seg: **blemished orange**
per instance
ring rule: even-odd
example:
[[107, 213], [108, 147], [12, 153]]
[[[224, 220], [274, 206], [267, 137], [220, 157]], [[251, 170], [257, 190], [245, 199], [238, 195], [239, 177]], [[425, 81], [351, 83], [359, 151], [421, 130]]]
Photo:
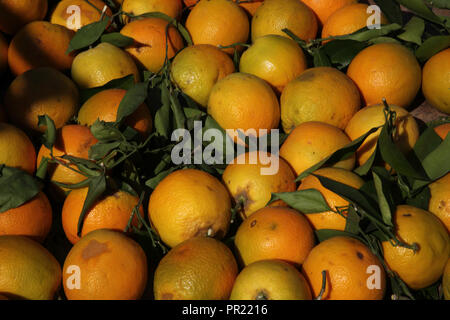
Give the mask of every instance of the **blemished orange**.
[[230, 57], [221, 50], [214, 46], [206, 44], [200, 44], [187, 47], [178, 53], [172, 62], [171, 69], [171, 78], [180, 89], [187, 95], [203, 107], [207, 106], [208, 100], [212, 89], [216, 82], [235, 71], [234, 63]]
[[0, 292], [8, 297], [12, 299], [39, 300], [53, 300], [61, 284], [61, 268], [58, 262], [52, 254], [39, 243], [24, 236], [10, 235], [0, 236], [0, 275]]
[[[280, 148], [280, 156], [288, 162], [294, 170], [297, 176], [327, 157], [339, 149], [343, 148], [351, 142], [349, 138], [343, 131], [338, 128], [328, 124], [320, 122], [304, 122], [295, 128], [289, 135]], [[336, 163], [334, 167], [352, 170], [355, 164], [355, 157], [351, 156]]]
[[[99, 92], [87, 100], [81, 107], [78, 113], [78, 121], [81, 125], [90, 126], [94, 124], [98, 120], [108, 122], [114, 122], [116, 121], [118, 109], [121, 102], [127, 91], [123, 89], [108, 89]], [[145, 103], [143, 103], [137, 108], [135, 112], [126, 118], [125, 123], [143, 136], [148, 136], [152, 128], [152, 119], [150, 111]]]
[[[160, 12], [165, 14], [171, 17], [176, 19], [180, 17], [182, 10], [182, 0], [163, 0], [165, 1], [157, 0], [124, 0], [122, 6], [122, 10], [126, 13], [136, 16], [152, 12]], [[125, 21], [129, 21], [129, 19], [126, 15]]]
[[33, 132], [45, 132], [45, 127], [38, 127], [38, 116], [47, 114], [53, 120], [57, 129], [62, 127], [75, 115], [78, 108], [79, 96], [78, 90], [72, 80], [59, 71], [46, 67], [41, 67], [27, 71], [14, 79], [6, 92], [4, 100], [6, 112], [9, 120], [20, 127]]
[[[357, 139], [369, 131], [370, 129], [381, 126], [385, 124], [384, 105], [380, 104], [363, 108], [357, 112], [349, 122], [345, 130], [346, 133], [352, 141]], [[394, 138], [396, 144], [402, 152], [406, 153], [411, 150], [417, 141], [419, 136], [419, 128], [417, 123], [413, 116], [408, 113], [405, 109], [394, 105], [390, 105], [391, 110], [396, 112], [396, 123], [397, 129]], [[356, 155], [359, 164], [362, 165], [370, 158], [376, 147], [377, 142], [381, 129], [380, 129], [367, 137], [367, 138], [357, 151]]]
[[[344, 232], [346, 224], [346, 218], [332, 211], [326, 211], [328, 212], [314, 213], [305, 215], [315, 230], [326, 229], [340, 230]], [[317, 190], [321, 193], [328, 205], [332, 210], [336, 210], [336, 207], [341, 207], [348, 206], [349, 202], [333, 192], [325, 188], [320, 182], [318, 178], [313, 175], [310, 175], [302, 180], [298, 190], [302, 190], [313, 189]], [[347, 185], [356, 189], [362, 188], [364, 180], [354, 173], [348, 170], [329, 167], [331, 168], [323, 168], [314, 172], [314, 174], [325, 177], [330, 179]]]
[[385, 98], [389, 104], [397, 105], [404, 108], [408, 108], [415, 98], [421, 86], [422, 74], [421, 68], [414, 54], [407, 48], [400, 44], [394, 43], [379, 43], [366, 48], [356, 55], [348, 67], [347, 74], [355, 83], [359, 89], [364, 102], [368, 106], [382, 103], [382, 99]]
[[350, 237], [337, 236], [326, 240], [314, 247], [308, 256], [302, 267], [302, 270], [311, 287], [314, 296], [318, 297], [322, 287], [322, 271], [326, 271], [326, 285], [321, 300], [380, 300], [384, 297], [386, 286], [386, 276], [382, 265], [378, 258], [372, 253], [368, 247], [358, 240]]
[[0, 76], [2, 76], [6, 71], [8, 67], [8, 49], [9, 45], [7, 41], [3, 35], [1, 33], [0, 35]]
[[189, 239], [179, 244], [168, 252], [160, 261], [154, 275], [154, 296], [156, 300], [224, 300], [228, 299], [238, 272], [237, 264], [231, 251], [226, 245], [219, 241], [208, 237], [198, 237]]
[[251, 24], [251, 38], [253, 42], [258, 38], [265, 35], [272, 34], [280, 35], [288, 38], [290, 37], [281, 30], [288, 29], [295, 35], [301, 39], [307, 41], [315, 38], [318, 30], [318, 23], [313, 11], [305, 5], [302, 1], [294, 0], [265, 0], [259, 8], [258, 8], [253, 16]]
[[231, 293], [230, 300], [312, 300], [311, 290], [303, 275], [292, 265], [282, 260], [262, 260], [253, 263], [245, 267], [239, 274], [236, 280]]
[[70, 300], [136, 300], [142, 297], [147, 283], [148, 273], [148, 266], [146, 254], [138, 243], [121, 232], [102, 229], [90, 232], [71, 248], [65, 260], [63, 267], [63, 284], [66, 297]]
[[445, 113], [450, 114], [450, 48], [448, 48], [438, 53], [429, 59], [423, 68], [422, 91], [427, 101], [435, 108]]
[[224, 185], [215, 177], [203, 171], [195, 169], [183, 169], [172, 172], [159, 183], [151, 194], [148, 206], [149, 219], [164, 243], [172, 247], [190, 238], [209, 236], [221, 239], [226, 235], [230, 224], [231, 214], [231, 199]]
[[358, 0], [303, 0], [304, 3], [313, 10], [317, 17], [321, 25], [324, 25], [330, 16], [335, 12], [341, 8], [358, 2]]
[[446, 265], [443, 276], [442, 285], [443, 289], [444, 297], [446, 300], [450, 300], [450, 259], [449, 259]]
[[435, 181], [429, 185], [431, 196], [428, 207], [428, 211], [434, 214], [446, 227], [448, 232], [450, 233], [450, 173], [447, 173], [446, 175]]
[[236, 247], [238, 257], [245, 266], [257, 261], [271, 259], [278, 259], [300, 266], [304, 261], [315, 244], [315, 239], [313, 229], [304, 215], [293, 209], [285, 207], [265, 207], [255, 212], [247, 219], [243, 221], [236, 233], [234, 242]]
[[43, 21], [35, 21], [26, 25], [17, 33], [16, 33], [9, 46], [8, 57], [9, 66], [12, 73], [17, 76], [31, 69], [39, 67], [51, 67], [61, 71], [70, 70], [74, 58], [74, 54], [66, 54], [70, 42], [75, 33], [62, 26]]
[[384, 259], [388, 267], [393, 271], [411, 288], [415, 290], [421, 289], [429, 286], [437, 281], [442, 275], [450, 254], [450, 241], [448, 231], [439, 219], [429, 212], [409, 205], [398, 205], [393, 216], [393, 222], [395, 227], [396, 237], [406, 244], [411, 245], [416, 244], [417, 248], [416, 252], [412, 249], [397, 245], [396, 247], [388, 241], [382, 242]]
[[148, 70], [155, 73], [159, 72], [165, 62], [167, 52], [167, 59], [171, 59], [178, 51], [182, 49], [184, 45], [182, 37], [176, 28], [172, 26], [168, 27], [166, 38], [166, 29], [169, 22], [161, 18], [146, 18], [133, 21], [124, 26], [120, 32], [124, 35], [134, 39], [136, 41], [132, 44], [124, 49], [140, 64]]
[[241, 56], [239, 68], [241, 72], [255, 75], [268, 82], [278, 94], [281, 94], [285, 86], [292, 80], [296, 78], [307, 68], [307, 64], [305, 56], [302, 50], [294, 40], [277, 35], [265, 35], [255, 40], [251, 47], [246, 50]]
[[448, 123], [442, 124], [435, 127], [434, 129], [436, 133], [440, 136], [442, 140], [445, 140], [446, 137], [450, 131], [450, 122]]
[[361, 98], [357, 88], [351, 79], [339, 70], [329, 67], [315, 67], [307, 70], [294, 80], [288, 83], [284, 89], [280, 98], [281, 112], [281, 119], [283, 128], [287, 134], [297, 126], [302, 123], [310, 121], [317, 121], [327, 123], [343, 130], [353, 116], [359, 109], [361, 105]]
[[[194, 44], [210, 44], [216, 46], [228, 46], [237, 43], [246, 43], [249, 36], [249, 20], [247, 15], [243, 9], [233, 2], [229, 0], [201, 0], [190, 12], [186, 21], [186, 27], [190, 34]], [[234, 53], [235, 49], [241, 51], [244, 47], [238, 46], [235, 48], [231, 47], [223, 50], [230, 54]]]
[[[269, 153], [266, 159], [262, 159], [257, 151], [254, 152], [242, 154], [235, 158], [232, 163], [228, 164], [222, 176], [222, 179], [229, 192], [234, 199], [235, 203], [240, 205], [239, 212], [243, 218], [247, 218], [256, 211], [266, 206], [271, 198], [272, 193], [283, 192], [292, 192], [296, 190], [295, 176], [293, 171], [285, 160], [279, 158], [275, 160]], [[277, 200], [270, 205], [277, 206], [286, 205], [282, 200]], [[271, 158], [271, 163], [267, 162]], [[277, 165], [274, 161], [275, 161], [279, 161]]]
[[0, 31], [12, 35], [16, 33], [21, 27], [30, 22], [38, 20], [43, 20], [47, 12], [48, 6], [48, 0], [0, 0]]
[[32, 174], [34, 173], [36, 165], [36, 153], [33, 144], [27, 135], [20, 129], [8, 123], [0, 122], [0, 150], [3, 150], [0, 154], [0, 163], [10, 167], [18, 168]]
[[[75, 244], [85, 235], [94, 230], [105, 229], [120, 231], [124, 231], [127, 227], [134, 209], [139, 203], [139, 198], [122, 190], [114, 191], [109, 194], [105, 194], [99, 199], [88, 209], [84, 218], [80, 236], [77, 233], [79, 220], [86, 197], [88, 192], [88, 188], [75, 189], [71, 191], [65, 200], [62, 210], [62, 225], [67, 238], [71, 243]], [[136, 212], [131, 221], [131, 226], [139, 226], [139, 218]], [[143, 218], [143, 207], [139, 206], [139, 213]]]
[[[99, 21], [103, 10], [106, 5], [104, 1], [98, 0], [89, 0], [89, 2], [84, 0], [61, 0], [56, 6], [50, 17], [50, 23], [57, 24], [63, 26], [71, 30], [77, 31], [84, 26]], [[112, 11], [107, 7], [105, 14], [107, 16], [112, 16]]]
[[28, 237], [39, 242], [43, 242], [50, 230], [52, 223], [52, 209], [47, 197], [43, 192], [39, 192], [36, 196], [18, 207], [10, 209], [1, 213], [0, 214], [0, 236], [7, 235], [19, 235]]

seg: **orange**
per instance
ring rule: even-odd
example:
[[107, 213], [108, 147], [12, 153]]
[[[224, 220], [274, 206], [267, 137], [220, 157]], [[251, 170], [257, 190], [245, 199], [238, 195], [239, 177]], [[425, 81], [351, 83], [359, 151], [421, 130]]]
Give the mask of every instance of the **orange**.
[[125, 48], [125, 50], [139, 62], [143, 66], [150, 71], [155, 73], [160, 71], [165, 62], [166, 56], [166, 46], [167, 48], [167, 59], [171, 59], [177, 52], [183, 48], [183, 40], [176, 28], [172, 26], [168, 27], [167, 38], [166, 35], [166, 29], [169, 22], [160, 18], [145, 18], [130, 22], [121, 29], [121, 34], [132, 38], [135, 40], [134, 44]]
[[0, 34], [0, 76], [4, 74], [6, 72], [8, 65], [8, 49], [9, 45], [7, 41], [1, 33]]
[[52, 300], [60, 286], [61, 280], [61, 268], [58, 262], [49, 251], [37, 242], [26, 237], [14, 235], [4, 235], [0, 237], [0, 275], [0, 292], [10, 298], [15, 299], [38, 300]]
[[[51, 23], [60, 25], [72, 30], [76, 31], [82, 27], [100, 20], [102, 11], [105, 6], [105, 2], [100, 0], [91, 0], [87, 1], [83, 0], [62, 0], [57, 5], [51, 15], [50, 20]], [[104, 15], [111, 16], [112, 12], [108, 7]]]
[[268, 82], [275, 90], [280, 95], [284, 87], [292, 80], [296, 78], [307, 68], [307, 64], [305, 56], [302, 50], [294, 40], [277, 35], [265, 35], [255, 40], [251, 47], [246, 50], [241, 56], [239, 68], [240, 72], [252, 74], [257, 76]]
[[[272, 159], [270, 154], [266, 155], [272, 162], [268, 163], [265, 158], [261, 158], [258, 152], [255, 151], [250, 153], [241, 154], [228, 165], [222, 175], [222, 179], [231, 195], [237, 204], [240, 204], [240, 213], [245, 219], [258, 210], [264, 207], [271, 200], [272, 193], [283, 192], [293, 192], [296, 188], [295, 177], [294, 173], [286, 161], [278, 157]], [[271, 204], [274, 206], [286, 205], [283, 201], [277, 201]]]
[[16, 208], [10, 209], [1, 213], [0, 214], [0, 235], [20, 235], [29, 237], [37, 241], [42, 242], [47, 236], [50, 230], [52, 223], [52, 208], [46, 196], [43, 192], [39, 192], [34, 198]]
[[425, 97], [430, 104], [437, 109], [445, 113], [450, 114], [450, 89], [449, 91], [450, 83], [450, 48], [447, 48], [430, 58], [425, 65], [423, 69], [422, 87], [422, 91]]
[[350, 78], [340, 71], [334, 68], [328, 67], [317, 67], [309, 69], [302, 73], [299, 77], [287, 84], [281, 96], [281, 119], [284, 130], [288, 133], [298, 125], [305, 122], [312, 121], [324, 122], [342, 129], [344, 129], [352, 117], [359, 109], [361, 105], [361, 99], [357, 88]]
[[[228, 46], [237, 43], [246, 43], [249, 36], [249, 21], [247, 15], [243, 9], [233, 2], [229, 0], [201, 0], [190, 12], [186, 21], [186, 27], [190, 34], [194, 44], [210, 44], [216, 46]], [[235, 48], [228, 48], [223, 50], [231, 55], [235, 50]], [[238, 46], [236, 50], [242, 50], [242, 46]]]
[[[62, 156], [67, 155], [84, 159], [89, 159], [89, 149], [98, 142], [87, 127], [79, 125], [67, 125], [58, 130], [55, 142], [52, 151], [54, 156], [58, 161], [70, 165], [67, 167], [58, 163], [49, 163], [47, 168], [50, 181], [59, 183], [70, 184], [75, 184], [81, 182], [87, 178], [80, 173], [75, 171], [79, 171], [76, 166], [61, 158]], [[50, 150], [44, 145], [42, 145], [38, 153], [37, 160], [37, 167], [39, 167], [44, 157], [51, 159]], [[62, 198], [65, 193], [70, 190], [54, 185], [54, 189], [58, 197]]]
[[238, 272], [237, 265], [232, 253], [228, 247], [217, 240], [206, 237], [192, 238], [181, 243], [172, 249], [162, 258], [155, 272], [154, 281], [154, 295], [156, 300], [224, 300], [228, 299], [235, 279]]
[[261, 260], [253, 263], [247, 266], [239, 273], [232, 290], [230, 300], [312, 300], [311, 291], [303, 275], [289, 263], [279, 260]]
[[399, 246], [395, 246], [386, 241], [382, 243], [385, 261], [388, 267], [393, 271], [411, 288], [416, 290], [424, 288], [429, 286], [438, 280], [442, 275], [450, 254], [450, 241], [448, 232], [439, 219], [429, 212], [412, 206], [405, 205], [401, 205], [397, 207], [393, 219], [396, 235], [402, 241], [410, 245], [416, 244], [418, 249], [415, 253], [412, 249]]
[[24, 25], [30, 22], [38, 20], [43, 20], [47, 12], [48, 6], [48, 0], [0, 0], [0, 31], [11, 35], [15, 33]]
[[[384, 105], [380, 104], [363, 108], [355, 114], [346, 127], [345, 131], [352, 141], [355, 140], [366, 133], [373, 128], [384, 125], [385, 121], [384, 109]], [[396, 112], [396, 126], [398, 129], [395, 134], [395, 142], [401, 151], [405, 154], [412, 149], [419, 137], [419, 130], [418, 125], [414, 118], [403, 108], [392, 105], [390, 105], [391, 110]], [[367, 138], [357, 151], [357, 160], [360, 165], [364, 164], [374, 152], [381, 129], [379, 130], [367, 137]]]
[[359, 89], [366, 105], [372, 105], [381, 103], [384, 97], [389, 104], [397, 105], [404, 108], [408, 108], [416, 96], [421, 86], [421, 68], [414, 55], [408, 48], [396, 43], [379, 43], [371, 46], [363, 50], [353, 59], [348, 68], [347, 74], [355, 83]]
[[33, 144], [26, 134], [21, 130], [12, 125], [2, 122], [0, 125], [0, 150], [3, 150], [0, 154], [0, 164], [4, 164], [7, 166], [21, 169], [31, 174], [35, 172], [36, 154]]
[[135, 300], [141, 298], [146, 286], [148, 274], [146, 254], [137, 242], [119, 232], [103, 229], [90, 232], [72, 247], [65, 260], [63, 268], [63, 284], [66, 297], [70, 300]]
[[266, 207], [255, 212], [240, 225], [234, 240], [238, 255], [244, 265], [246, 266], [256, 261], [271, 259], [279, 259], [297, 265], [301, 265], [304, 261], [315, 244], [314, 232], [305, 216], [295, 210], [284, 207]]
[[[126, 90], [120, 89], [106, 89], [94, 95], [83, 104], [78, 113], [78, 120], [81, 125], [91, 126], [97, 120], [108, 122], [114, 122], [116, 121], [119, 105], [126, 93]], [[137, 131], [144, 136], [148, 136], [152, 128], [152, 118], [149, 110], [146, 104], [144, 103], [137, 108], [137, 109], [134, 113], [127, 117], [125, 123], [129, 126]]]
[[[335, 193], [323, 187], [318, 178], [313, 175], [309, 175], [301, 181], [301, 185], [299, 186], [298, 190], [316, 189], [320, 192], [331, 209], [336, 210], [336, 207], [341, 207], [348, 206], [350, 203]], [[332, 211], [318, 213], [307, 214], [306, 217], [316, 230], [323, 229], [331, 229], [345, 231], [346, 219], [339, 214]], [[339, 168], [321, 168], [313, 173], [347, 185], [356, 189], [362, 188], [364, 181], [359, 176], [350, 171]]]
[[381, 300], [384, 296], [386, 285], [386, 279], [385, 272], [379, 259], [371, 252], [369, 248], [359, 241], [350, 237], [339, 237], [331, 238], [322, 242], [313, 248], [303, 265], [303, 273], [311, 286], [314, 296], [318, 296], [322, 287], [322, 271], [326, 271], [326, 285], [325, 290], [322, 296], [322, 300]]
[[[253, 16], [258, 8], [263, 4], [264, 0], [251, 0], [248, 2], [243, 2], [239, 3], [239, 6], [243, 8], [250, 16]], [[234, 0], [234, 2], [237, 2], [237, 0]]]
[[31, 69], [39, 67], [51, 67], [63, 71], [70, 69], [74, 58], [73, 54], [69, 55], [65, 54], [71, 40], [74, 35], [74, 32], [64, 27], [44, 21], [34, 21], [24, 27], [15, 35], [10, 44], [8, 54], [9, 66], [13, 74], [19, 75]]
[[253, 16], [251, 24], [251, 37], [253, 42], [259, 37], [270, 34], [276, 34], [286, 37], [290, 37], [281, 30], [288, 29], [299, 38], [307, 41], [315, 38], [317, 33], [318, 27], [317, 19], [314, 15], [313, 11], [308, 8], [302, 1], [296, 0], [265, 0], [262, 5], [258, 8]]
[[139, 82], [139, 72], [135, 63], [130, 55], [123, 50], [108, 43], [100, 43], [95, 47], [78, 54], [73, 61], [71, 72], [72, 78], [79, 87], [84, 89], [87, 88], [100, 87], [113, 80], [121, 78], [130, 75], [134, 76], [135, 82]]
[[429, 185], [431, 196], [428, 207], [428, 211], [432, 213], [439, 218], [442, 223], [446, 226], [448, 232], [450, 232], [450, 177], [450, 173], [447, 173], [446, 175], [435, 181]]
[[445, 140], [446, 137], [450, 131], [450, 122], [448, 123], [442, 124], [434, 128], [435, 132], [440, 136], [442, 140]]
[[[295, 128], [284, 142], [280, 149], [280, 156], [288, 162], [294, 170], [297, 176], [336, 151], [342, 148], [351, 142], [347, 135], [338, 128], [328, 124], [319, 122], [304, 122]], [[355, 158], [353, 156], [340, 161], [333, 166], [335, 167], [352, 170], [355, 163]]]
[[444, 272], [442, 284], [445, 300], [450, 300], [450, 259], [449, 259], [446, 265]]
[[[102, 195], [87, 211], [83, 221], [83, 226], [81, 232], [81, 237], [94, 230], [103, 229], [107, 229], [119, 231], [124, 231], [129, 222], [133, 211], [139, 202], [139, 198], [124, 191], [119, 190], [111, 193]], [[74, 244], [78, 242], [80, 238], [77, 234], [78, 223], [86, 197], [88, 192], [88, 188], [72, 190], [65, 200], [62, 210], [62, 225], [65, 233], [70, 242]], [[132, 220], [132, 225], [137, 226], [139, 218], [135, 215]], [[140, 216], [143, 216], [143, 208], [139, 207]]]
[[330, 16], [335, 12], [341, 8], [358, 2], [358, 0], [303, 0], [303, 2], [311, 8], [317, 16], [319, 21], [321, 25], [324, 25]]
[[171, 67], [171, 78], [180, 89], [187, 95], [203, 107], [207, 106], [208, 100], [212, 89], [216, 82], [235, 71], [234, 63], [229, 56], [221, 50], [214, 46], [206, 44], [200, 44], [187, 47], [178, 53], [173, 60]]
[[167, 176], [160, 182], [152, 193], [149, 200], [148, 209], [149, 218], [153, 226], [161, 238], [163, 242], [172, 247], [192, 237], [202, 237], [207, 236], [223, 238], [227, 232], [230, 224], [231, 214], [231, 199], [224, 185], [217, 179], [211, 175], [203, 171], [195, 169], [186, 169], [173, 172]]
[[13, 123], [27, 130], [38, 132], [44, 132], [46, 128], [38, 126], [38, 115], [47, 115], [54, 121], [56, 128], [60, 128], [74, 116], [78, 108], [79, 93], [74, 83], [62, 73], [54, 69], [46, 67], [42, 67], [27, 71], [14, 79], [6, 92], [4, 101], [8, 119]]
[[[163, 0], [165, 1], [157, 0], [124, 0], [122, 6], [122, 10], [126, 13], [136, 16], [152, 12], [160, 12], [165, 14], [171, 17], [176, 19], [180, 17], [182, 10], [182, 0]], [[125, 22], [129, 20], [128, 18], [125, 18]]]

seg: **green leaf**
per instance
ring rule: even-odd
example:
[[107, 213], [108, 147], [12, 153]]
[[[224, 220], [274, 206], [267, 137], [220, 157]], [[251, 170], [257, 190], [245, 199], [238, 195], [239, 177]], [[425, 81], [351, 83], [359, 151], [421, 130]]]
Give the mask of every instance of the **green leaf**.
[[96, 176], [89, 179], [89, 187], [88, 192], [79, 217], [77, 228], [77, 235], [81, 237], [81, 233], [85, 216], [90, 209], [93, 205], [102, 195], [106, 190], [106, 178], [103, 174], [99, 176]]
[[55, 125], [52, 119], [47, 115], [42, 115], [38, 116], [38, 126], [41, 127], [46, 127], [45, 133], [42, 136], [42, 142], [47, 149], [51, 150], [56, 140], [56, 137], [57, 133]]
[[423, 161], [426, 157], [428, 155], [441, 144], [442, 140], [439, 135], [435, 132], [434, 128], [428, 127], [420, 136], [418, 140], [414, 146], [413, 150], [415, 154], [420, 161]]
[[436, 8], [446, 9], [450, 9], [450, 2], [447, 0], [425, 0], [428, 4]]
[[37, 168], [35, 176], [40, 179], [44, 180], [46, 176], [47, 173], [48, 163], [50, 159], [47, 157], [43, 157], [41, 160], [41, 161], [38, 168]]
[[154, 177], [150, 179], [145, 182], [146, 186], [154, 190], [159, 183], [161, 181], [167, 176], [171, 173], [178, 169], [173, 167], [159, 173]]
[[329, 42], [322, 47], [332, 64], [339, 65], [339, 68], [344, 68], [349, 65], [355, 56], [362, 50], [367, 47], [366, 43], [354, 40], [335, 40]]
[[104, 19], [84, 26], [76, 32], [74, 36], [70, 42], [66, 54], [68, 54], [72, 52], [89, 46], [96, 42], [99, 39], [106, 29], [110, 21], [111, 20], [107, 17]]
[[114, 123], [106, 122], [98, 120], [96, 120], [92, 126], [91, 125], [90, 130], [94, 137], [98, 140], [102, 142], [104, 142], [120, 140], [122, 136], [121, 132], [114, 126]]
[[131, 45], [134, 43], [134, 39], [129, 37], [125, 36], [118, 32], [115, 32], [111, 33], [105, 34], [101, 36], [101, 42], [106, 42], [111, 44], [117, 47], [123, 48]]
[[428, 38], [415, 52], [417, 58], [422, 62], [424, 62], [436, 54], [450, 46], [450, 35], [439, 35]]
[[319, 229], [321, 230], [316, 230], [315, 233], [320, 243], [331, 238], [339, 236], [346, 237], [351, 237], [361, 241], [361, 243], [365, 241], [360, 237], [350, 232], [328, 229]]
[[288, 204], [291, 207], [301, 212], [306, 214], [326, 212], [332, 210], [328, 205], [322, 195], [318, 190], [314, 189], [307, 189], [293, 192], [275, 193], [272, 194], [272, 198], [270, 202], [281, 200]]
[[395, 211], [395, 205], [392, 198], [392, 192], [389, 187], [390, 182], [383, 178], [375, 166], [372, 171], [374, 182], [375, 187], [378, 200], [378, 204], [380, 209], [383, 221], [387, 225], [393, 227], [392, 220], [392, 211]]
[[116, 118], [116, 122], [120, 122], [130, 115], [134, 113], [139, 106], [143, 104], [148, 94], [148, 83], [146, 82], [136, 83], [131, 89], [129, 89], [126, 93], [119, 105]]
[[87, 176], [98, 176], [102, 170], [102, 168], [94, 162], [90, 160], [85, 159], [72, 156], [66, 154], [61, 157], [62, 159], [67, 160], [72, 164], [73, 164], [83, 173]]
[[410, 197], [406, 199], [406, 204], [428, 211], [429, 203], [431, 197], [431, 193], [429, 188], [430, 187], [426, 186], [422, 189], [423, 190], [413, 197]]
[[169, 91], [166, 85], [161, 85], [161, 100], [162, 106], [156, 111], [155, 118], [155, 129], [158, 134], [162, 136], [167, 138], [169, 137], [170, 123], [170, 108], [171, 110], [170, 104]]
[[416, 44], [421, 45], [422, 43], [422, 36], [424, 32], [425, 28], [425, 24], [424, 20], [415, 16], [411, 18], [411, 20], [405, 25], [404, 29], [405, 31], [401, 34], [397, 36], [400, 39], [408, 42], [412, 42]]
[[361, 176], [363, 176], [367, 174], [375, 163], [376, 160], [379, 153], [379, 148], [377, 144], [374, 151], [366, 162], [357, 168], [353, 170], [355, 173]]
[[424, 2], [423, 0], [395, 0], [399, 3], [412, 11], [423, 18], [441, 25], [443, 25], [443, 20], [433, 13], [427, 6]]
[[331, 62], [322, 47], [318, 49], [314, 50], [313, 56], [314, 62], [314, 66], [317, 67], [328, 66], [328, 67], [332, 66]]
[[428, 154], [422, 162], [422, 166], [429, 177], [431, 181], [433, 181], [438, 179], [449, 172], [450, 172], [450, 135], [447, 135], [446, 139], [441, 143], [438, 147]]
[[90, 88], [88, 89], [84, 89], [80, 91], [80, 103], [82, 104], [88, 100], [90, 98], [96, 94], [102, 91], [109, 89], [121, 89], [128, 90], [132, 88], [134, 86], [135, 82], [134, 75], [130, 74], [122, 78], [116, 79], [110, 81], [104, 85], [99, 87]]
[[357, 235], [360, 231], [359, 225], [360, 221], [360, 218], [353, 206], [349, 206], [347, 215], [346, 220], [345, 230], [343, 231], [348, 232]]
[[121, 144], [121, 142], [119, 141], [114, 141], [116, 142], [104, 143], [100, 142], [92, 146], [89, 151], [89, 158], [95, 160], [101, 160], [113, 150], [118, 148]]
[[394, 31], [400, 30], [401, 28], [402, 27], [398, 24], [394, 23], [393, 24], [385, 25], [381, 26], [380, 29], [368, 29], [367, 27], [350, 35], [335, 37], [336, 38], [340, 39], [344, 39], [360, 41], [368, 41], [372, 39], [387, 35]]
[[392, 43], [401, 44], [401, 42], [397, 40], [396, 39], [391, 37], [386, 37], [383, 36], [375, 38], [369, 40], [368, 43], [372, 45], [374, 44], [385, 43]]
[[375, 4], [379, 6], [381, 10], [387, 18], [391, 23], [396, 23], [400, 25], [403, 25], [402, 12], [400, 6], [396, 1], [390, 0], [374, 0]]
[[174, 92], [173, 92], [169, 94], [169, 98], [172, 112], [173, 112], [175, 124], [176, 125], [174, 129], [185, 128], [186, 117], [184, 113], [183, 109], [178, 99], [178, 95]]

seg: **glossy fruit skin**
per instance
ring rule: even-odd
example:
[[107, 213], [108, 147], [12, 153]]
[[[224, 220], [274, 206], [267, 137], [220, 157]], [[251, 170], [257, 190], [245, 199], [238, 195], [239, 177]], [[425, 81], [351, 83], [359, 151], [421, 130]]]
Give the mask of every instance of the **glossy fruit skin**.
[[48, 0], [0, 0], [0, 31], [10, 35], [14, 34], [23, 26], [30, 22], [38, 20], [43, 20], [47, 12], [48, 6]]
[[447, 173], [446, 175], [437, 180], [433, 182], [429, 185], [431, 196], [428, 208], [428, 211], [434, 214], [446, 227], [448, 232], [450, 232], [450, 188], [449, 190], [450, 182], [450, 173]]
[[430, 58], [425, 65], [423, 69], [422, 88], [422, 92], [429, 103], [434, 107], [444, 113], [450, 114], [450, 94], [448, 89], [450, 86], [450, 48], [447, 48]]
[[358, 2], [358, 0], [304, 0], [303, 2], [312, 9], [318, 18], [321, 25], [324, 25], [330, 16], [338, 10], [344, 7]]
[[[173, 18], [177, 19], [180, 17], [182, 10], [182, 0], [167, 0], [163, 1], [157, 0], [124, 0], [122, 6], [122, 10], [125, 12], [130, 13], [136, 16], [147, 13], [152, 12], [160, 12], [165, 14]], [[125, 17], [125, 21], [128, 21], [127, 17]]]

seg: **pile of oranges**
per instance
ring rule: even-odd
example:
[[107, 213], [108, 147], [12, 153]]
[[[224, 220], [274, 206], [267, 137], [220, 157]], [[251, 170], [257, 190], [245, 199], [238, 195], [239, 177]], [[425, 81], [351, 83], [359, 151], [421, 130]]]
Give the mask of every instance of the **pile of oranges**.
[[[378, 41], [360, 49], [344, 68], [314, 63], [309, 44], [321, 46], [366, 27], [369, 3], [355, 0], [102, 0], [0, 0], [0, 169], [18, 170], [16, 181], [0, 181], [0, 189], [21, 188], [23, 177], [34, 177], [40, 190], [14, 206], [14, 195], [6, 199], [0, 193], [0, 299], [67, 299], [102, 300], [106, 299], [209, 300], [377, 300], [395, 298], [388, 278], [396, 277], [413, 292], [436, 285], [444, 299], [450, 299], [450, 172], [429, 184], [430, 199], [426, 209], [405, 202], [391, 209], [394, 235], [415, 249], [393, 244], [392, 238], [380, 240], [378, 251], [366, 243], [367, 239], [348, 236], [348, 215], [338, 210], [352, 205], [352, 201], [326, 188], [318, 177], [326, 177], [359, 191], [369, 179], [353, 170], [370, 162], [382, 128], [369, 135], [353, 154], [304, 176], [304, 172], [373, 129], [386, 124], [386, 100], [395, 115], [393, 141], [402, 154], [409, 155], [420, 138], [422, 123], [410, 113], [420, 97], [443, 114], [450, 114], [450, 47], [441, 48], [426, 62], [418, 60], [412, 49], [399, 41]], [[161, 105], [166, 97], [175, 113], [174, 91], [179, 92], [197, 113], [213, 119], [222, 129], [282, 131], [284, 135], [279, 153], [279, 168], [273, 176], [260, 174], [268, 166], [257, 152], [239, 154], [233, 163], [213, 170], [197, 167], [170, 166], [170, 159], [151, 160], [169, 165], [169, 170], [151, 187], [142, 177], [155, 179], [155, 172], [144, 172], [147, 165], [136, 157], [129, 161], [139, 169], [134, 181], [106, 178], [107, 186], [89, 203], [96, 191], [92, 183], [97, 173], [93, 156], [100, 141], [98, 123], [116, 123], [129, 90], [116, 84], [130, 75], [132, 84], [149, 83], [163, 76], [162, 86], [170, 89], [170, 96], [149, 94], [123, 122], [143, 147], [131, 153], [156, 154], [161, 146], [152, 144], [161, 127]], [[274, 194], [291, 194], [312, 189], [318, 191], [329, 208], [321, 212], [300, 212], [281, 199], [274, 199]], [[449, 140], [450, 123], [447, 119], [434, 127], [435, 139]], [[102, 174], [125, 177], [128, 163], [110, 169], [105, 159]], [[112, 132], [108, 141], [111, 150], [127, 139]], [[105, 26], [86, 47], [76, 45], [94, 34], [103, 20]], [[317, 232], [331, 230], [342, 234], [325, 239], [317, 238]], [[118, 148], [107, 161], [118, 158], [130, 151]], [[376, 163], [392, 175], [397, 173], [386, 163]], [[381, 26], [391, 23], [382, 13], [380, 19]], [[43, 122], [46, 115], [56, 130], [51, 138], [51, 124]], [[245, 141], [234, 139], [235, 145], [246, 145]], [[118, 41], [106, 41], [108, 35]]]

